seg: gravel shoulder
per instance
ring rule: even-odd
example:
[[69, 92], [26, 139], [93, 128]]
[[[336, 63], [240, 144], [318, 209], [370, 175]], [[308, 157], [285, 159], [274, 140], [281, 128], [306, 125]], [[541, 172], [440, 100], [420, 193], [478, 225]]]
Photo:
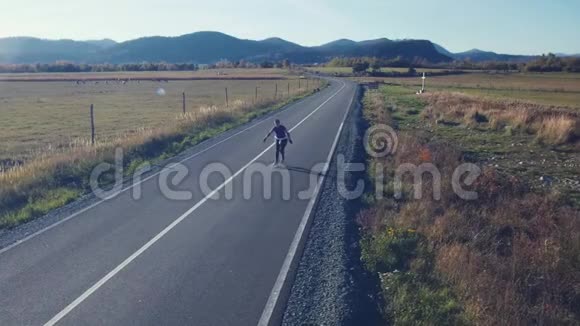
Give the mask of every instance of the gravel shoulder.
[[[342, 154], [346, 163], [365, 163], [362, 142], [364, 127], [361, 112], [360, 89], [355, 104], [347, 118], [317, 204], [313, 221], [300, 263], [297, 268], [295, 280], [292, 287], [283, 319], [283, 325], [376, 325], [380, 319], [375, 297], [379, 297], [378, 281], [364, 270], [360, 257], [358, 228], [355, 221], [360, 205], [359, 199], [346, 200], [338, 193], [337, 160]], [[345, 184], [347, 189], [351, 190], [355, 188], [357, 180], [364, 180], [365, 172], [346, 172]]]

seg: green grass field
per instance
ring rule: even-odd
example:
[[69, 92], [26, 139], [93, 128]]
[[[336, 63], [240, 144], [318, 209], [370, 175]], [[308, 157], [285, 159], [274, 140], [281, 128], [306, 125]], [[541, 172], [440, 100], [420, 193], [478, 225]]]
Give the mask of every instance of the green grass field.
[[[580, 108], [580, 74], [566, 73], [516, 73], [502, 74], [480, 73], [469, 73], [461, 75], [456, 75], [428, 77], [426, 81], [426, 90], [463, 92], [464, 93], [498, 99], [513, 99], [546, 105], [565, 106], [575, 108]], [[420, 78], [381, 78], [363, 77], [354, 79], [360, 81], [378, 81], [390, 84], [414, 87], [419, 90], [422, 82]]]
[[[201, 80], [158, 82], [148, 81], [132, 81], [126, 84], [98, 82], [90, 82], [78, 85], [74, 82], [0, 82], [0, 160], [10, 159], [27, 160], [43, 152], [48, 148], [66, 145], [78, 139], [88, 139], [90, 132], [89, 105], [94, 104], [96, 130], [97, 138], [102, 139], [117, 136], [143, 127], [148, 128], [174, 123], [176, 118], [182, 111], [182, 93], [186, 92], [186, 111], [193, 112], [204, 106], [225, 106], [225, 89], [228, 88], [228, 95], [230, 103], [237, 101], [252, 103], [258, 86], [258, 100], [273, 98], [278, 84], [278, 97], [288, 97], [288, 83], [292, 94], [298, 93], [298, 79], [270, 80]], [[300, 85], [303, 91], [306, 87], [306, 80], [301, 80]], [[158, 89], [164, 89], [164, 95], [159, 95]], [[314, 82], [310, 81], [309, 88], [313, 87]]]

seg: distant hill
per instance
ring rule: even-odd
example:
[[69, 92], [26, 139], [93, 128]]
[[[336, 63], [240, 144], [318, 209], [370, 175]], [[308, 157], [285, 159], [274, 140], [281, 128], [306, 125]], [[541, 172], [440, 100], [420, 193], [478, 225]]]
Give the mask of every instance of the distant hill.
[[454, 58], [454, 54], [446, 49], [442, 46], [436, 43], [433, 43], [436, 50], [440, 53], [449, 57]]
[[532, 60], [534, 56], [517, 55], [499, 54], [489, 51], [484, 51], [477, 49], [473, 49], [468, 51], [459, 53], [455, 53], [453, 56], [455, 59], [464, 60], [468, 59], [475, 62], [490, 61], [515, 62], [524, 62]]
[[569, 57], [580, 58], [580, 53], [578, 54], [570, 54], [560, 53], [556, 53], [556, 56], [561, 57]]
[[352, 47], [357, 45], [357, 42], [347, 39], [340, 39], [318, 46], [318, 48], [323, 49], [328, 49], [326, 50], [333, 49], [338, 49]]
[[289, 51], [300, 49], [304, 48], [303, 47], [295, 43], [293, 43], [277, 37], [273, 37], [260, 41], [265, 44], [269, 44], [278, 48], [282, 50]]
[[477, 49], [473, 49], [465, 52], [453, 53], [449, 51], [442, 46], [437, 44], [434, 44], [438, 52], [442, 54], [450, 57], [456, 60], [469, 60], [475, 62], [493, 61], [512, 62], [526, 62], [532, 60], [537, 57], [534, 56], [520, 55], [499, 54], [494, 52], [489, 51], [485, 51]]
[[180, 62], [211, 63], [223, 59], [236, 60], [275, 56], [279, 53], [288, 51], [288, 44], [277, 40], [269, 39], [263, 41], [243, 40], [219, 32], [199, 32], [176, 37], [146, 37], [121, 43], [104, 51], [100, 56], [99, 61], [118, 63], [137, 62], [147, 61], [152, 62], [164, 61], [169, 62]]
[[119, 43], [110, 40], [88, 41], [56, 40], [47, 40], [32, 38], [8, 38], [0, 39], [0, 63], [51, 63], [57, 61], [70, 61], [80, 63], [117, 63], [152, 62], [177, 62], [212, 63], [224, 59], [232, 61], [245, 60], [257, 62], [267, 60], [280, 60], [285, 58], [297, 63], [306, 63], [325, 62], [335, 56], [374, 56], [387, 59], [399, 57], [411, 60], [418, 58], [427, 60], [434, 63], [451, 61], [451, 58], [437, 51], [431, 42], [424, 40], [410, 40], [394, 41], [384, 38], [357, 42], [350, 40], [339, 40], [319, 46], [306, 47], [278, 38], [269, 38], [261, 41], [241, 39], [217, 32], [197, 32], [176, 37], [146, 37]]
[[400, 57], [411, 61], [418, 58], [427, 60], [434, 63], [447, 62], [452, 60], [450, 57], [440, 54], [435, 48], [431, 42], [424, 40], [412, 40], [392, 41], [385, 38], [380, 39], [361, 41], [360, 42], [344, 39], [337, 40], [320, 46], [310, 47], [303, 47], [294, 51], [285, 53], [285, 54], [291, 61], [299, 63], [319, 63], [326, 62], [335, 57], [377, 57], [387, 59], [392, 59]]
[[89, 61], [97, 55], [103, 49], [101, 45], [89, 42], [66, 40], [46, 40], [28, 37], [12, 37], [10, 38], [0, 38], [0, 63], [51, 63], [57, 61], [70, 61], [83, 63]]
[[91, 44], [92, 44], [104, 49], [104, 48], [108, 48], [113, 46], [117, 44], [117, 42], [113, 40], [109, 39], [103, 39], [101, 40], [89, 40], [84, 42]]

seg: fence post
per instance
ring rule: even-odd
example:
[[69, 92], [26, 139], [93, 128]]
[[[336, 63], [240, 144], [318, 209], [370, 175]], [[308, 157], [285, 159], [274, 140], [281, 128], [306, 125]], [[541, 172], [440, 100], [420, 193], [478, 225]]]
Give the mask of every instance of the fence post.
[[307, 78], [306, 83], [307, 81], [306, 85], [306, 89], [308, 92], [309, 88], [309, 81]]
[[298, 82], [298, 87], [300, 90], [301, 86], [301, 80], [299, 77]]
[[228, 89], [226, 86], [225, 91], [225, 96], [226, 108], [230, 107], [229, 106], [228, 93]]
[[92, 103], [90, 106], [90, 114], [91, 132], [91, 145], [94, 145], [95, 143], [95, 134], [94, 115], [94, 107]]
[[277, 99], [277, 91], [278, 87], [276, 82], [275, 87], [274, 101], [275, 100]]
[[186, 99], [185, 92], [183, 92], [182, 95], [182, 109], [184, 116], [186, 112]]
[[290, 82], [288, 82], [288, 97], [290, 97]]
[[257, 104], [258, 92], [258, 86], [256, 86], [255, 90], [255, 94], [254, 103]]

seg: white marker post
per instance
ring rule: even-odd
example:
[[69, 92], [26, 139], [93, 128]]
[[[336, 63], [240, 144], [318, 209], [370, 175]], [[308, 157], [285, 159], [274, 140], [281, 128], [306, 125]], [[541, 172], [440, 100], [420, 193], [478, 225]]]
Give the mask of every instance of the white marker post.
[[425, 81], [426, 79], [425, 72], [423, 72], [422, 81], [422, 87], [421, 92], [422, 94], [425, 90]]

